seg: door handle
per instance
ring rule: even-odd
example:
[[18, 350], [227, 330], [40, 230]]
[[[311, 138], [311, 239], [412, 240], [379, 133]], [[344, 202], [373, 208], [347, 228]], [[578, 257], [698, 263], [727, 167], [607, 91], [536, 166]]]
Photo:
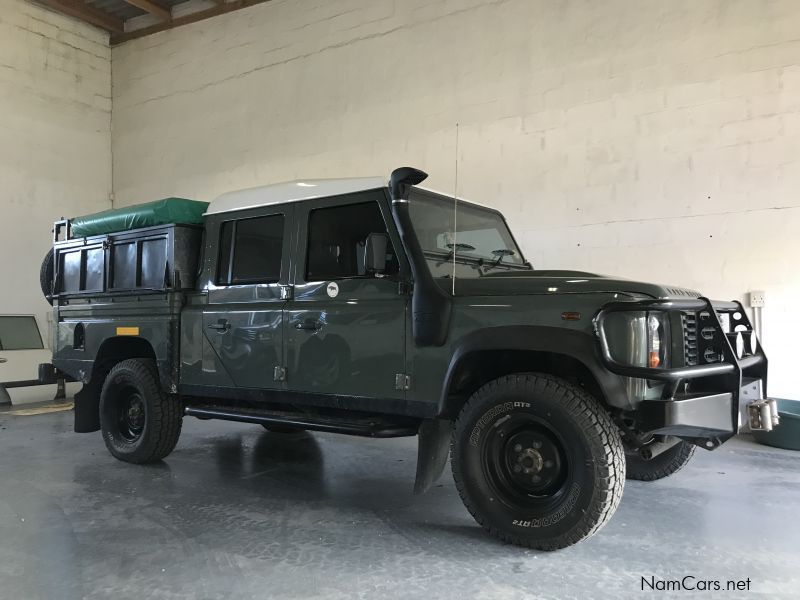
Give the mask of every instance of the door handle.
[[0, 364], [8, 362], [6, 358], [0, 358]]
[[226, 333], [230, 330], [231, 326], [229, 322], [225, 319], [221, 319], [215, 324], [209, 324], [206, 328], [217, 331], [219, 333]]
[[306, 321], [299, 322], [294, 325], [295, 329], [302, 330], [311, 331], [315, 331], [319, 330], [322, 326], [322, 322], [318, 321], [315, 321], [311, 319], [304, 320]]

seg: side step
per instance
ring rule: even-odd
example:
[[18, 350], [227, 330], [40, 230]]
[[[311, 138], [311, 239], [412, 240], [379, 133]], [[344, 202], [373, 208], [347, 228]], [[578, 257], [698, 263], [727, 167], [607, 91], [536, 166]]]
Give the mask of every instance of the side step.
[[267, 425], [279, 425], [302, 429], [367, 437], [382, 438], [416, 436], [421, 421], [413, 419], [390, 419], [382, 416], [366, 415], [325, 415], [265, 409], [215, 406], [187, 406], [183, 414], [203, 419], [215, 419]]

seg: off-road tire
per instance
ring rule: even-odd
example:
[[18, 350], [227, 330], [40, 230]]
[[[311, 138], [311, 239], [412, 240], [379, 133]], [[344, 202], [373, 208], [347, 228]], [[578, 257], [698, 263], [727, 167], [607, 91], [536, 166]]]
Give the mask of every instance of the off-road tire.
[[[466, 507], [478, 523], [494, 536], [505, 542], [541, 550], [556, 550], [575, 544], [597, 532], [616, 511], [624, 489], [625, 454], [618, 430], [601, 404], [581, 388], [548, 374], [521, 373], [501, 377], [486, 384], [474, 393], [463, 407], [455, 425], [451, 448], [451, 464], [456, 486]], [[546, 432], [554, 442], [538, 442], [542, 458], [548, 449], [554, 450], [555, 461], [545, 461], [556, 466], [564, 481], [555, 493], [549, 488], [529, 493], [528, 489], [515, 489], [507, 493], [492, 470], [488, 454], [499, 454], [505, 457], [497, 468], [503, 472], [509, 453], [518, 451], [519, 444], [508, 445], [530, 430]], [[519, 466], [515, 463], [507, 469], [507, 481], [527, 474], [510, 474]], [[500, 439], [505, 441], [505, 451], [492, 452]], [[536, 452], [536, 437], [524, 452]], [[546, 476], [556, 483], [562, 479]]]
[[46, 300], [50, 302], [52, 298], [54, 286], [54, 252], [52, 247], [45, 256], [40, 267], [40, 284], [42, 292]]
[[[139, 359], [129, 359], [116, 364], [110, 371], [103, 384], [100, 399], [100, 419], [102, 435], [109, 452], [118, 459], [127, 462], [141, 464], [159, 461], [171, 453], [178, 441], [182, 425], [182, 404], [177, 397], [166, 394], [160, 387], [156, 368], [153, 360]], [[136, 413], [142, 426], [134, 429], [129, 426], [134, 420], [128, 418], [130, 413], [123, 414], [123, 406], [134, 404], [142, 408]]]
[[626, 452], [626, 478], [631, 480], [654, 481], [670, 476], [683, 468], [692, 458], [696, 450], [696, 446], [687, 442], [681, 441], [674, 446], [649, 460], [645, 460], [636, 452]]

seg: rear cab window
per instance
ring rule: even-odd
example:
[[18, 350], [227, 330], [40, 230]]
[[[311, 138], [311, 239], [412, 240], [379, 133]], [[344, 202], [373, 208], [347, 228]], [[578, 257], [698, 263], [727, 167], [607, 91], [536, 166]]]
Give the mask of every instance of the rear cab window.
[[263, 283], [276, 283], [280, 280], [285, 217], [282, 213], [267, 216], [228, 221], [222, 222], [220, 234], [220, 250], [216, 283], [223, 286]]

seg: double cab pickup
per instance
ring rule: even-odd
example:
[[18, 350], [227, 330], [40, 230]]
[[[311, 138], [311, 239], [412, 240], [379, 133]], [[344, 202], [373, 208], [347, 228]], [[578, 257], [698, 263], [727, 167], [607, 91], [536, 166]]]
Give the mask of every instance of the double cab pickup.
[[457, 489], [473, 518], [491, 534], [508, 542], [546, 551], [570, 546], [595, 533], [611, 518], [622, 496], [625, 479], [653, 480], [672, 475], [689, 461], [697, 446], [711, 451], [742, 430], [774, 428], [778, 420], [774, 402], [767, 397], [767, 360], [741, 303], [712, 301], [695, 291], [574, 271], [536, 270], [527, 262], [501, 212], [420, 187], [427, 174], [406, 166], [383, 178], [296, 181], [227, 193], [207, 205], [188, 204], [149, 221], [136, 212], [82, 218], [83, 234], [74, 219], [56, 222], [54, 246], [42, 266], [42, 288], [53, 306], [55, 329], [52, 363], [40, 367], [42, 379], [67, 376], [84, 384], [75, 399], [75, 431], [101, 431], [109, 452], [120, 460], [140, 464], [165, 459], [177, 445], [184, 416], [252, 423], [274, 432], [298, 429], [377, 437], [418, 436], [416, 492], [423, 492], [441, 475], [449, 457]]

